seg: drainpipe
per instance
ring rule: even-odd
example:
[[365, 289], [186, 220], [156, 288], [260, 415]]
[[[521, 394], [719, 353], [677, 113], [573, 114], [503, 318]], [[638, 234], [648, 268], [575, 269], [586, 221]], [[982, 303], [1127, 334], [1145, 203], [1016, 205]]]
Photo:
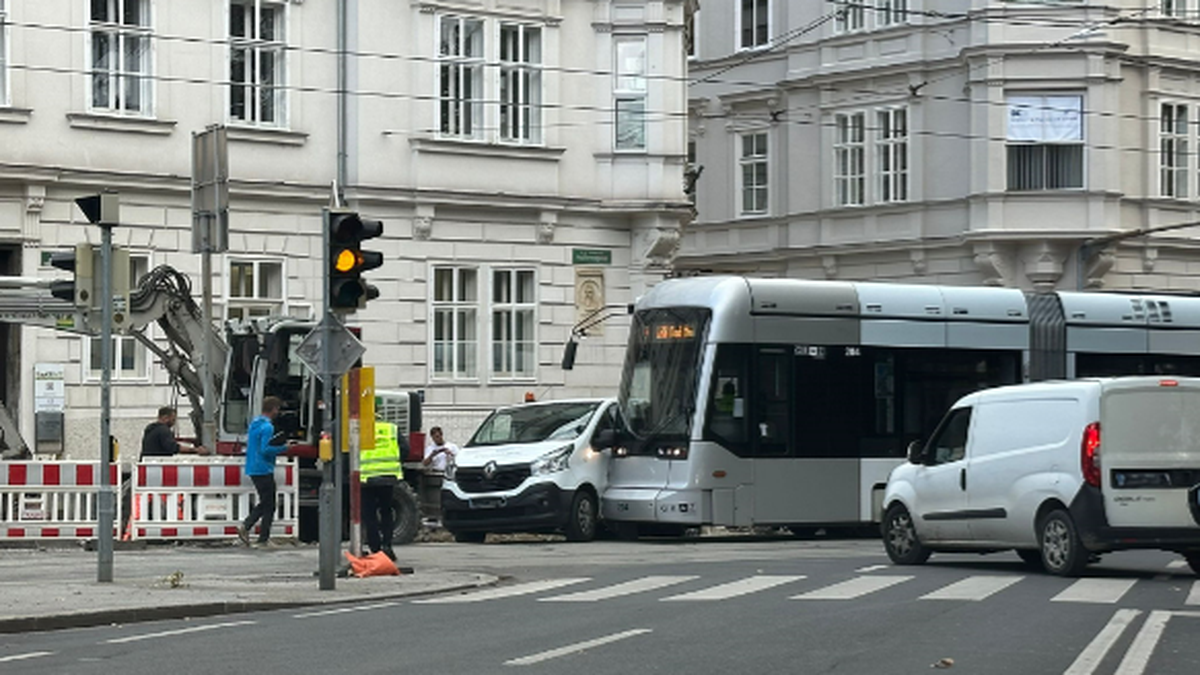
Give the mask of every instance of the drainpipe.
[[344, 205], [344, 187], [347, 181], [348, 147], [348, 94], [347, 90], [348, 74], [347, 50], [348, 38], [348, 0], [337, 0], [336, 10], [337, 14], [337, 161], [336, 172], [338, 205]]

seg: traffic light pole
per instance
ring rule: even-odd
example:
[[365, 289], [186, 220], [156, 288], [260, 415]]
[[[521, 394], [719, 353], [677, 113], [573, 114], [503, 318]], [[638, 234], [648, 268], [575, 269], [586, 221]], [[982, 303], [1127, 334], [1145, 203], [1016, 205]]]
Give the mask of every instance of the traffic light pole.
[[101, 324], [100, 461], [100, 490], [98, 496], [98, 582], [109, 583], [113, 581], [113, 532], [115, 511], [111, 477], [111, 374], [113, 355], [112, 333], [113, 317], [112, 257], [112, 223], [100, 222], [102, 236], [101, 253], [102, 296], [99, 300], [102, 310]]
[[[336, 492], [334, 482], [334, 466], [340, 464], [340, 448], [334, 438], [332, 459], [322, 463], [322, 479], [319, 492], [319, 590], [332, 590], [336, 589], [336, 574], [335, 570], [340, 542], [340, 530], [335, 519], [337, 515], [334, 502]], [[332, 349], [329, 331], [324, 331], [321, 336], [321, 366], [323, 385], [322, 434], [331, 434], [333, 430], [334, 380], [332, 373]], [[326, 260], [323, 269], [323, 320], [320, 325], [326, 325], [333, 315], [330, 309], [330, 263]], [[330, 243], [329, 210], [324, 210], [323, 215], [323, 250], [328, 252]]]

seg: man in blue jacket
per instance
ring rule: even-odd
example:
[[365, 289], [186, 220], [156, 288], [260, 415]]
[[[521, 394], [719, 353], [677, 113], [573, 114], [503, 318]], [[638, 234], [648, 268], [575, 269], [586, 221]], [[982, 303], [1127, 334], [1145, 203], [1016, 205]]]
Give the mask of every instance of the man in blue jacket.
[[280, 413], [281, 399], [269, 395], [262, 401], [262, 413], [250, 423], [247, 436], [245, 473], [254, 484], [258, 497], [258, 501], [238, 529], [238, 535], [244, 544], [250, 545], [249, 533], [261, 517], [261, 527], [257, 543], [260, 547], [268, 544], [275, 510], [276, 484], [274, 476], [276, 457], [287, 449], [286, 443], [275, 439], [274, 421]]

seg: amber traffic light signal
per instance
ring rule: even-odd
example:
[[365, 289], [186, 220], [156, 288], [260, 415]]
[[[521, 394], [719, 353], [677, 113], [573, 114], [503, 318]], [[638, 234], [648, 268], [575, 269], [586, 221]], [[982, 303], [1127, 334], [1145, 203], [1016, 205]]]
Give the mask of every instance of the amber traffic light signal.
[[329, 301], [330, 309], [337, 311], [352, 311], [363, 308], [369, 300], [379, 297], [380, 293], [377, 287], [366, 282], [361, 276], [364, 272], [381, 267], [383, 263], [383, 254], [377, 251], [363, 250], [362, 242], [381, 236], [383, 229], [382, 221], [361, 218], [358, 213], [349, 211], [329, 211], [328, 216], [328, 227]]

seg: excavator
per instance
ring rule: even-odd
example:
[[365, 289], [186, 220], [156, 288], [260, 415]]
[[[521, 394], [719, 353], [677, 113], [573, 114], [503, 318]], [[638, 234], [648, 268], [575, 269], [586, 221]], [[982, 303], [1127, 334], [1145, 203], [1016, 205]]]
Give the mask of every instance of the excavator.
[[[114, 335], [130, 335], [153, 354], [191, 404], [190, 419], [197, 439], [201, 437], [204, 382], [198, 365], [206, 330], [210, 331], [208, 363], [225, 365], [211, 368], [211, 391], [216, 392], [216, 455], [243, 454], [248, 426], [266, 396], [276, 396], [284, 403], [275, 428], [296, 444], [287, 455], [299, 457], [299, 538], [303, 541], [316, 541], [318, 528], [318, 490], [322, 476], [316, 459], [323, 418], [322, 381], [305, 366], [296, 350], [317, 322], [281, 317], [268, 317], [226, 322], [222, 328], [206, 323], [187, 275], [165, 264], [146, 273], [130, 289], [126, 306], [114, 326]], [[0, 322], [33, 325], [95, 337], [100, 331], [94, 317], [36, 287], [49, 285], [40, 279], [3, 278], [6, 300], [0, 303]], [[420, 504], [415, 489], [421, 478], [421, 463], [405, 456], [405, 481], [399, 481], [393, 495], [396, 528], [392, 540], [396, 545], [412, 542], [421, 526]], [[420, 431], [420, 400], [415, 392], [383, 390], [389, 405], [382, 406], [383, 420], [397, 424], [397, 435], [406, 439]], [[4, 438], [15, 436], [8, 446], [25, 446], [10, 421], [3, 428]], [[166, 339], [166, 346], [148, 337], [146, 328], [156, 323]], [[343, 499], [348, 503], [347, 491], [343, 485]], [[0, 421], [9, 419], [5, 412]]]

